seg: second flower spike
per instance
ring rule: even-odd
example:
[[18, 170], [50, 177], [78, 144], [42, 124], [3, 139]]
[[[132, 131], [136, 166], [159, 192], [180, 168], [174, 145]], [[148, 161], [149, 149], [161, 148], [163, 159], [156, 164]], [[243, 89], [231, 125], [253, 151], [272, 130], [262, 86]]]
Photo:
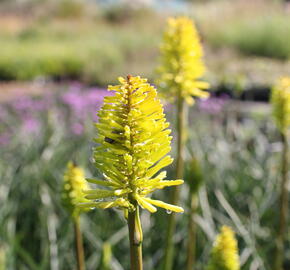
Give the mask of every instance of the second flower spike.
[[166, 121], [162, 106], [157, 96], [156, 89], [147, 82], [147, 80], [139, 77], [128, 76], [127, 79], [123, 78], [119, 78], [120, 85], [109, 86], [109, 90], [114, 91], [115, 96], [105, 97], [103, 106], [98, 114], [100, 120], [97, 124], [98, 136], [95, 140], [99, 145], [95, 148], [94, 153], [95, 166], [103, 173], [105, 180], [93, 179], [86, 179], [91, 183], [104, 187], [104, 189], [85, 190], [86, 198], [92, 201], [91, 203], [84, 203], [79, 206], [88, 207], [106, 208], [117, 207], [134, 211], [137, 204], [151, 212], [157, 212], [156, 206], [175, 212], [183, 212], [182, 208], [174, 205], [168, 204], [162, 201], [150, 198], [150, 194], [154, 191], [165, 187], [183, 184], [183, 180], [163, 180], [167, 177], [165, 171], [158, 173], [161, 169], [173, 162], [172, 158], [167, 154], [171, 149], [171, 141], [169, 125]]
[[161, 64], [158, 70], [160, 76], [157, 83], [167, 98], [172, 99], [176, 98], [180, 95], [189, 104], [194, 104], [194, 97], [206, 98], [209, 94], [204, 90], [209, 88], [209, 83], [199, 80], [205, 74], [205, 66], [203, 60], [203, 49], [201, 44], [199, 35], [193, 21], [186, 17], [178, 17], [176, 18], [170, 18], [168, 21], [167, 29], [164, 35], [163, 42], [161, 46]]

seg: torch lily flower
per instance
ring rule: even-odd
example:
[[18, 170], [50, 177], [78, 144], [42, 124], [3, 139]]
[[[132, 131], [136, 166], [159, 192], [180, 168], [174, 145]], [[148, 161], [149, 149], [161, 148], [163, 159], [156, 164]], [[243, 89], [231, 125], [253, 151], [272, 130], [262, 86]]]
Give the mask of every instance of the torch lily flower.
[[273, 108], [273, 116], [275, 120], [277, 126], [282, 133], [285, 133], [290, 126], [290, 77], [283, 77], [279, 79], [277, 83], [273, 86], [271, 94], [271, 101]]
[[214, 244], [211, 254], [211, 259], [207, 270], [240, 270], [240, 264], [239, 259], [237, 242], [233, 230], [227, 226], [223, 226], [220, 233], [217, 237]]
[[195, 97], [205, 98], [209, 96], [209, 93], [202, 90], [209, 88], [209, 84], [199, 79], [205, 74], [205, 66], [202, 58], [203, 56], [203, 49], [201, 45], [200, 38], [194, 23], [188, 17], [179, 17], [177, 18], [169, 18], [168, 23], [167, 30], [164, 35], [163, 42], [161, 46], [161, 65], [157, 70], [161, 76], [157, 81], [157, 83], [166, 97], [172, 98], [172, 97], [176, 98], [180, 96], [185, 99], [188, 104], [192, 105], [194, 101], [193, 95]]
[[[67, 166], [67, 169], [64, 175], [63, 180], [62, 197], [62, 201], [64, 206], [70, 214], [72, 217], [77, 218], [80, 213], [80, 209], [76, 206], [80, 203], [85, 203], [90, 201], [86, 199], [85, 200], [83, 191], [84, 189], [88, 189], [88, 185], [85, 179], [85, 175], [83, 169], [79, 167], [76, 166], [73, 162], [69, 162]], [[83, 209], [86, 210], [88, 209]]]
[[94, 158], [95, 166], [103, 173], [104, 179], [87, 179], [88, 182], [101, 186], [107, 189], [92, 189], [84, 191], [86, 199], [91, 200], [91, 203], [83, 203], [78, 206], [83, 207], [93, 207], [106, 209], [107, 208], [116, 207], [134, 212], [137, 205], [153, 213], [157, 211], [156, 206], [175, 212], [183, 212], [182, 208], [174, 205], [168, 204], [162, 201], [153, 199], [149, 196], [156, 190], [168, 187], [183, 184], [183, 180], [165, 180], [166, 176], [166, 171], [158, 173], [161, 169], [172, 163], [173, 159], [167, 154], [171, 149], [170, 145], [171, 141], [169, 125], [166, 121], [162, 106], [157, 96], [156, 89], [147, 82], [147, 80], [139, 77], [128, 76], [127, 79], [119, 78], [120, 85], [110, 86], [107, 89], [115, 92], [115, 95], [104, 98], [104, 103], [98, 114], [99, 120], [96, 125], [98, 133], [98, 137], [94, 140], [99, 144], [94, 150]]

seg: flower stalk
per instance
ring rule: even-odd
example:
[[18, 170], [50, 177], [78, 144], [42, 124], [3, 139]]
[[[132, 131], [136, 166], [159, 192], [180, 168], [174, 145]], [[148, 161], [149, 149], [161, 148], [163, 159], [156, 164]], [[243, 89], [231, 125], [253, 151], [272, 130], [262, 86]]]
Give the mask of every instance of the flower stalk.
[[188, 229], [187, 236], [188, 234], [187, 247], [187, 255], [186, 270], [191, 270], [195, 267], [196, 249], [196, 233], [197, 227], [195, 222], [194, 217], [197, 211], [199, 203], [198, 196], [198, 192], [204, 181], [201, 167], [199, 161], [193, 156], [190, 162], [186, 163], [185, 177], [184, 175], [185, 180], [189, 187], [189, 202], [188, 225]]
[[275, 270], [283, 270], [284, 252], [285, 243], [286, 239], [287, 232], [288, 216], [289, 207], [288, 206], [289, 199], [288, 184], [289, 178], [288, 180], [289, 157], [289, 146], [287, 138], [286, 133], [281, 133], [282, 144], [281, 169], [281, 178], [280, 201], [280, 206], [279, 229], [277, 237], [277, 246], [276, 255]]
[[75, 248], [77, 263], [77, 270], [85, 270], [85, 264], [83, 242], [82, 235], [80, 227], [80, 218], [81, 210], [87, 211], [89, 209], [85, 208], [81, 209], [76, 206], [80, 203], [86, 203], [90, 201], [84, 198], [83, 189], [87, 189], [88, 187], [87, 183], [85, 179], [83, 169], [77, 166], [72, 162], [68, 162], [67, 169], [64, 175], [63, 183], [62, 196], [62, 202], [64, 206], [70, 215], [74, 228], [75, 244]]
[[[180, 94], [177, 101], [177, 152], [176, 175], [176, 179], [183, 179], [184, 165], [184, 157], [186, 138], [185, 134], [187, 123], [186, 107], [187, 105]], [[174, 244], [173, 239], [174, 234], [176, 225], [176, 216], [173, 212], [169, 218], [169, 222], [166, 239], [166, 251], [164, 261], [164, 269], [167, 270], [172, 269], [173, 265]], [[177, 204], [179, 200], [179, 195], [180, 191], [178, 186], [172, 189], [171, 194], [171, 200], [170, 200], [172, 204]]]
[[283, 260], [284, 256], [283, 256], [286, 237], [287, 233], [288, 215], [288, 206], [289, 196], [288, 187], [287, 189], [289, 178], [288, 180], [289, 149], [289, 145], [287, 139], [287, 137], [285, 133], [281, 133], [283, 147], [281, 165], [282, 163], [281, 174], [282, 181], [281, 186], [280, 211], [279, 229], [277, 237], [277, 244], [276, 265], [275, 269], [278, 270], [282, 270], [283, 268]]
[[289, 157], [288, 130], [290, 126], [290, 77], [281, 77], [272, 90], [271, 101], [273, 109], [273, 115], [276, 125], [280, 132], [282, 144], [281, 165], [280, 197], [279, 202], [279, 226], [277, 234], [276, 243], [276, 254], [274, 270], [283, 270], [283, 265], [285, 254], [285, 244], [287, 233], [287, 229], [289, 210], [288, 203], [289, 205], [289, 193], [288, 189], [289, 179], [288, 173], [289, 165]]
[[[209, 94], [203, 90], [209, 87], [208, 83], [198, 80], [205, 73], [205, 67], [202, 60], [203, 52], [198, 33], [192, 21], [184, 16], [177, 18], [170, 18], [168, 21], [168, 27], [163, 39], [163, 43], [161, 47], [161, 59], [162, 63], [158, 70], [160, 77], [157, 81], [157, 83], [163, 91], [164, 96], [169, 100], [177, 103], [177, 153], [176, 178], [183, 178], [184, 164], [184, 152], [186, 140], [186, 130], [188, 125], [186, 116], [187, 104], [191, 105], [195, 103], [193, 96], [204, 98]], [[166, 239], [166, 246], [164, 260], [164, 270], [172, 270], [174, 259], [174, 247], [173, 240], [176, 224], [176, 214], [170, 215]], [[171, 202], [174, 204], [179, 201], [179, 189], [175, 187], [171, 195]]]
[[136, 210], [128, 213], [128, 227], [129, 231], [130, 249], [130, 260], [131, 270], [143, 270], [142, 253], [142, 248], [143, 236], [140, 218], [139, 210], [139, 206], [136, 206]]
[[109, 242], [105, 242], [103, 245], [103, 249], [101, 261], [100, 266], [99, 268], [103, 270], [112, 270], [111, 263], [112, 265], [112, 248], [110, 243]]
[[198, 206], [198, 197], [196, 193], [192, 193], [194, 194], [191, 194], [190, 207], [189, 215], [188, 228], [188, 232], [187, 251], [187, 256], [186, 269], [188, 270], [192, 270], [195, 265], [196, 257], [196, 228], [197, 230], [196, 224], [194, 221], [194, 216], [196, 213]]
[[80, 270], [85, 270], [85, 263], [84, 256], [83, 241], [82, 236], [80, 228], [80, 220], [79, 216], [75, 218], [74, 219], [74, 225], [75, 241], [75, 245], [77, 260], [77, 269]]

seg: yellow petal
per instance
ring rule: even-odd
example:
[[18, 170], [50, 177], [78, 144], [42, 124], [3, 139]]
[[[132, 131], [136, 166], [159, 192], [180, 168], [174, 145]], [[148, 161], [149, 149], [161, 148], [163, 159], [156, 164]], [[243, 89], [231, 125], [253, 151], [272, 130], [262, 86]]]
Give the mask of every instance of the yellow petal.
[[141, 207], [146, 209], [152, 213], [156, 212], [158, 210], [144, 199], [146, 198], [144, 198], [138, 195], [133, 196], [135, 197], [137, 201], [140, 205]]
[[165, 203], [164, 202], [159, 200], [155, 200], [147, 198], [144, 197], [143, 199], [147, 202], [149, 203], [165, 209], [175, 212], [183, 213], [184, 211], [184, 209], [180, 207], [173, 205]]

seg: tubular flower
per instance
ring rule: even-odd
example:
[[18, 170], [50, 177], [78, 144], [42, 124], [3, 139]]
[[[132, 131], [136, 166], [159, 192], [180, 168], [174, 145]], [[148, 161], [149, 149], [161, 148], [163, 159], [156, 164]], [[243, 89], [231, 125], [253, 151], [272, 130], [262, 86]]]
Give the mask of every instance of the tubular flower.
[[88, 185], [85, 179], [84, 175], [84, 171], [80, 168], [76, 166], [73, 162], [69, 162], [67, 166], [67, 169], [64, 175], [63, 181], [62, 200], [63, 204], [71, 215], [73, 217], [77, 217], [80, 213], [80, 209], [76, 206], [80, 203], [90, 202], [88, 200], [84, 198], [83, 190], [88, 189]]
[[239, 257], [238, 252], [237, 241], [236, 241], [234, 233], [230, 227], [224, 226], [221, 228], [221, 232], [217, 237], [214, 244], [211, 254], [211, 258], [207, 270], [239, 270], [240, 268]]
[[282, 133], [286, 133], [287, 130], [290, 126], [290, 77], [283, 77], [278, 80], [278, 81], [276, 85], [272, 88], [271, 101], [273, 108], [273, 115], [277, 126]]
[[160, 74], [160, 78], [157, 83], [167, 96], [175, 96], [173, 97], [181, 96], [190, 104], [194, 103], [192, 96], [204, 98], [208, 97], [208, 92], [202, 91], [210, 86], [208, 83], [199, 80], [200, 77], [204, 75], [205, 71], [205, 66], [202, 59], [203, 51], [200, 41], [199, 35], [193, 22], [189, 19], [185, 17], [180, 17], [178, 18], [169, 18], [167, 30], [164, 35], [163, 42], [161, 46], [161, 61], [162, 63], [158, 70]]
[[108, 188], [106, 189], [85, 190], [86, 198], [93, 201], [91, 203], [79, 205], [85, 207], [95, 207], [104, 209], [114, 207], [122, 208], [125, 210], [134, 211], [136, 203], [151, 212], [157, 212], [156, 206], [177, 212], [183, 212], [182, 208], [177, 206], [171, 205], [158, 200], [151, 199], [149, 195], [154, 191], [165, 187], [183, 184], [183, 180], [164, 180], [166, 176], [165, 170], [157, 174], [160, 169], [172, 163], [172, 158], [167, 154], [171, 149], [170, 144], [172, 139], [169, 135], [171, 131], [168, 129], [169, 123], [167, 123], [163, 113], [163, 108], [157, 96], [156, 88], [147, 83], [146, 79], [128, 76], [127, 80], [123, 78], [119, 78], [120, 85], [110, 86], [107, 89], [115, 92], [115, 96], [105, 97], [103, 105], [98, 114], [100, 120], [96, 125], [98, 132], [98, 136], [95, 140], [99, 145], [94, 150], [94, 155], [95, 165], [103, 174], [105, 180], [87, 179], [89, 182]]

